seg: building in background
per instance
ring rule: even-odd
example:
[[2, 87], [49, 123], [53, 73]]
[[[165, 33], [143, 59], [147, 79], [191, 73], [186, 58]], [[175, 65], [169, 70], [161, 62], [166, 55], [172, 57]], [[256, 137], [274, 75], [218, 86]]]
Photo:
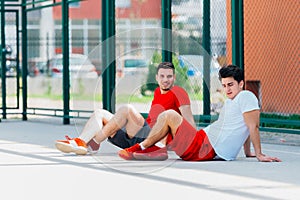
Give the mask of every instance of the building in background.
[[[291, 114], [290, 113], [300, 114], [300, 97], [299, 93], [300, 83], [299, 51], [300, 31], [298, 23], [299, 13], [299, 0], [286, 1], [276, 0], [270, 0], [262, 1], [254, 0], [252, 1], [244, 1], [244, 44], [245, 72], [247, 87], [252, 89], [260, 99], [263, 112]], [[137, 54], [145, 57], [149, 57], [148, 47], [161, 47], [161, 33], [157, 31], [161, 28], [161, 0], [116, 0], [116, 46], [116, 53], [120, 56], [127, 54]], [[61, 20], [61, 6], [56, 6], [28, 12], [28, 23], [27, 28], [28, 34], [28, 59], [46, 60], [61, 52], [62, 47]], [[70, 53], [78, 53], [87, 55], [100, 45], [101, 37], [101, 1], [97, 0], [84, 1], [71, 3], [69, 12], [70, 44]], [[225, 57], [227, 63], [231, 63], [232, 58], [231, 23], [231, 0], [213, 0], [211, 4], [211, 35], [212, 53]], [[202, 0], [172, 0], [173, 31], [180, 32], [187, 38], [200, 38], [202, 33]], [[7, 34], [7, 44], [11, 45], [13, 49], [16, 48], [15, 29], [10, 29], [11, 25], [9, 21], [16, 21], [14, 17], [6, 16], [6, 25], [7, 33], [13, 30], [13, 34]]]

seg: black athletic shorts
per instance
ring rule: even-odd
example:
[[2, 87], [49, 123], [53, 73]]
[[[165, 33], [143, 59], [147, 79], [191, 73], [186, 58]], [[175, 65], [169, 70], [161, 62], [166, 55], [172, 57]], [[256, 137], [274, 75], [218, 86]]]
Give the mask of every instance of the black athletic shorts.
[[117, 131], [115, 135], [112, 137], [108, 137], [108, 141], [117, 146], [124, 149], [132, 146], [143, 141], [149, 134], [150, 130], [151, 130], [149, 126], [145, 120], [145, 122], [143, 126], [132, 139], [129, 138], [125, 128], [123, 128]]

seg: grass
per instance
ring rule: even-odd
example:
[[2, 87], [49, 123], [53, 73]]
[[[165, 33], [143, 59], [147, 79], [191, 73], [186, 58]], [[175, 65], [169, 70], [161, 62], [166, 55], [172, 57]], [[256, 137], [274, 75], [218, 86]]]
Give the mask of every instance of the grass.
[[[119, 95], [116, 97], [117, 103], [127, 103], [131, 102], [142, 103], [146, 103], [151, 102], [153, 97], [151, 96], [133, 95], [127, 95], [121, 94], [123, 95]], [[102, 101], [102, 95], [89, 95], [75, 94], [71, 94], [70, 99], [76, 100], [91, 101]], [[62, 100], [64, 96], [60, 95], [56, 95], [40, 94], [35, 94], [33, 95], [29, 95], [28, 98], [37, 98], [55, 100]]]
[[[138, 94], [121, 94], [116, 96], [116, 99], [117, 103], [135, 102], [136, 103], [147, 103], [152, 101], [153, 97], [152, 93], [151, 95], [145, 96]], [[89, 95], [77, 93], [71, 93], [70, 95], [70, 99], [76, 100], [89, 101], [102, 101], [102, 94], [89, 94]], [[62, 100], [64, 95], [60, 94], [53, 94], [46, 92], [48, 93], [40, 94], [32, 94], [28, 95], [28, 98], [37, 98], [55, 100]], [[190, 93], [189, 95], [191, 100], [195, 100], [202, 101], [203, 97], [203, 96], [201, 92], [197, 93]]]

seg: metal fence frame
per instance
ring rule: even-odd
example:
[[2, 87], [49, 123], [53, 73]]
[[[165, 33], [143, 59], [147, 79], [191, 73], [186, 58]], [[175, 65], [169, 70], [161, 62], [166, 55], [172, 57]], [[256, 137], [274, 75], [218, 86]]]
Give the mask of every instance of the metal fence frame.
[[[52, 7], [60, 5], [62, 8], [62, 39], [63, 67], [63, 109], [53, 109], [54, 114], [49, 116], [63, 117], [63, 124], [70, 124], [70, 118], [82, 118], [79, 113], [88, 111], [71, 110], [69, 105], [70, 97], [69, 86], [70, 88], [69, 71], [69, 40], [68, 14], [69, 10], [69, 3], [81, 1], [79, 0], [64, 0], [60, 2], [45, 0], [34, 1], [29, 2], [25, 0], [21, 0], [21, 4], [13, 3], [6, 3], [1, 0], [1, 22], [4, 24], [3, 14], [7, 8], [16, 7], [21, 8], [22, 24], [21, 34], [22, 36], [22, 52], [27, 52], [27, 13], [31, 11], [48, 7]], [[102, 59], [103, 63], [107, 68], [103, 75], [103, 108], [113, 112], [115, 111], [115, 93], [114, 95], [116, 65], [115, 60], [115, 40], [104, 41], [115, 35], [115, 1], [107, 0], [102, 0], [102, 29], [102, 42], [104, 42], [102, 46]], [[240, 66], [244, 66], [243, 39], [243, 0], [236, 1], [231, 0], [232, 36], [232, 63]], [[204, 86], [203, 97], [204, 101], [203, 106], [204, 115], [200, 116], [195, 116], [198, 120], [198, 125], [205, 125], [216, 117], [210, 115], [210, 103], [209, 84], [209, 69], [204, 69], [204, 77], [203, 86]], [[211, 53], [210, 28], [210, 0], [203, 0], [203, 38], [202, 47], [209, 53]], [[33, 112], [28, 111], [27, 100], [27, 67], [23, 67], [22, 78], [22, 99], [23, 107], [22, 116], [23, 120], [27, 120], [27, 114], [35, 114], [35, 111], [40, 108], [31, 108]], [[162, 24], [162, 28], [166, 30], [172, 30], [171, 15], [171, 0], [165, 0], [161, 2]], [[171, 49], [172, 51], [172, 37], [169, 31], [162, 31], [162, 55], [163, 61], [170, 61], [172, 58]], [[299, 120], [278, 120], [262, 118], [260, 123], [277, 123], [294, 125], [298, 125]], [[300, 130], [296, 129], [281, 129], [262, 127], [261, 130], [279, 132], [294, 133], [299, 134]], [[6, 118], [6, 97], [4, 92], [2, 98], [2, 111], [3, 118]], [[27, 66], [27, 55], [23, 53], [22, 66]], [[5, 91], [5, 77], [2, 77], [3, 82], [2, 87]], [[48, 2], [48, 4], [41, 6], [41, 2]], [[61, 111], [64, 114], [56, 114]], [[75, 116], [70, 113], [75, 113]], [[144, 113], [145, 117], [148, 114]], [[209, 60], [204, 62], [210, 62]]]

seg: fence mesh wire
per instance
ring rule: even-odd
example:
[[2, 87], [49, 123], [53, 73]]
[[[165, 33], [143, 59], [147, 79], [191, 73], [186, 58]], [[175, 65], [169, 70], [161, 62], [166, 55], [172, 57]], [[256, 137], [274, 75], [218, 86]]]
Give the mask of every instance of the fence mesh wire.
[[[300, 37], [299, 20], [300, 2], [296, 0], [283, 1], [279, 0], [244, 0], [244, 64], [246, 83], [246, 88], [251, 90], [256, 94], [260, 101], [263, 116], [267, 117], [292, 120], [294, 125], [299, 122], [300, 108], [300, 82], [299, 51]], [[217, 78], [217, 68], [232, 62], [231, 9], [231, 0], [223, 0], [204, 1], [200, 0], [172, 0], [172, 42], [173, 62], [179, 67], [186, 67], [185, 74], [179, 75], [187, 77], [190, 95], [195, 107], [194, 114], [202, 114], [203, 95], [202, 97], [203, 56], [209, 56], [211, 63], [210, 69], [211, 77], [210, 89], [211, 105], [211, 114], [219, 114], [215, 106], [223, 105], [219, 94], [220, 84]], [[117, 103], [120, 104], [135, 101], [150, 102], [151, 98], [141, 100], [143, 87], [147, 78], [143, 73], [136, 76], [123, 69], [125, 67], [124, 60], [129, 60], [136, 63], [145, 61], [149, 65], [154, 60], [158, 63], [162, 58], [156, 55], [161, 54], [162, 42], [162, 23], [161, 0], [143, 1], [116, 1], [116, 37], [116, 62], [117, 72], [116, 77]], [[28, 106], [35, 106], [34, 99], [38, 97], [56, 98], [59, 108], [62, 108], [62, 86], [61, 79], [53, 79], [50, 67], [50, 60], [62, 51], [62, 19], [61, 6], [54, 6], [31, 11], [27, 13], [28, 49], [27, 53], [28, 59], [28, 91], [30, 100]], [[81, 54], [87, 56], [95, 67], [100, 79], [104, 69], [101, 60], [101, 11], [101, 1], [86, 1], [70, 3], [69, 31], [70, 39], [70, 54]], [[93, 109], [96, 101], [101, 106], [101, 81], [89, 79], [71, 79], [71, 91], [72, 99], [76, 99], [74, 109]], [[204, 52], [203, 47], [203, 25], [203, 8], [206, 1], [210, 3], [209, 25], [210, 29], [210, 52]], [[16, 19], [7, 14], [5, 23], [8, 31], [13, 29]], [[10, 43], [15, 48], [16, 43], [14, 34], [6, 34], [6, 44]], [[38, 105], [46, 108], [51, 107], [49, 103], [41, 104], [37, 101]], [[141, 106], [140, 112], [147, 111], [148, 106]], [[86, 13], [86, 8], [97, 7], [99, 9], [91, 9], [90, 13]], [[177, 84], [185, 84], [178, 77]], [[130, 92], [129, 96], [124, 97], [126, 92]], [[14, 91], [7, 95], [15, 95]], [[134, 77], [138, 81], [132, 81]]]
[[246, 1], [244, 3], [244, 44], [245, 72], [246, 84], [248, 88], [253, 90], [258, 96], [260, 100], [263, 116], [281, 119], [299, 120], [300, 108], [300, 64], [299, 55], [300, 33], [299, 24], [300, 14], [300, 1], [296, 0], [286, 1], [274, 0], [264, 1]]

